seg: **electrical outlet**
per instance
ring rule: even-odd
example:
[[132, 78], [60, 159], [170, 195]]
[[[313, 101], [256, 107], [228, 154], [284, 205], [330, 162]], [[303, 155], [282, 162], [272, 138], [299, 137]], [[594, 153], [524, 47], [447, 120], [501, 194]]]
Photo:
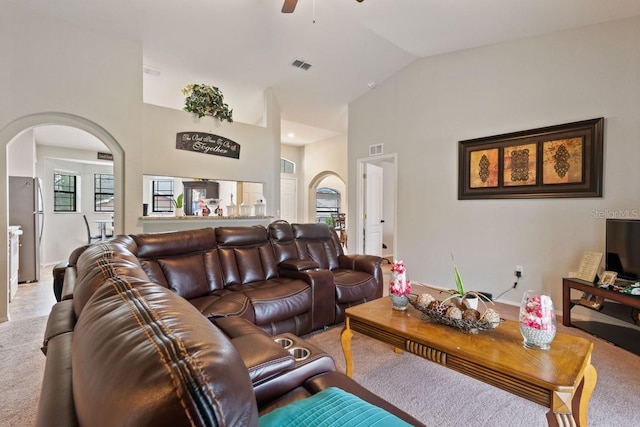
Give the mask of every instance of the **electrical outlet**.
[[523, 275], [523, 266], [517, 265], [515, 268], [515, 273], [516, 277], [521, 278]]

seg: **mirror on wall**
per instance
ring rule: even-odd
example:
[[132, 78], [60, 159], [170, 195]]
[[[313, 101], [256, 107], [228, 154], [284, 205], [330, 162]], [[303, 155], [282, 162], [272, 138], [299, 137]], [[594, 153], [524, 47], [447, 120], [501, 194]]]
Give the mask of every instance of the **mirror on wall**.
[[[214, 179], [206, 179], [152, 175], [144, 175], [143, 182], [143, 204], [147, 206], [146, 211], [148, 216], [172, 216], [176, 214], [176, 203], [180, 195], [183, 205], [182, 209], [185, 215], [196, 216], [208, 215], [231, 216], [241, 215], [246, 216], [264, 215], [264, 208], [259, 205], [264, 201], [264, 193], [263, 182], [233, 181]], [[255, 204], [259, 206], [257, 214]]]

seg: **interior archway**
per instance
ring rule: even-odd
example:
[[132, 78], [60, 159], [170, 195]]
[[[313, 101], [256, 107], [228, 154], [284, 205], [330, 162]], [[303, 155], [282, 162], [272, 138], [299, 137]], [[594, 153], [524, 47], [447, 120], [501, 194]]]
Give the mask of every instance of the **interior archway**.
[[[106, 129], [94, 122], [76, 115], [65, 113], [47, 112], [49, 113], [39, 113], [22, 117], [11, 122], [0, 130], [0, 143], [3, 143], [4, 150], [0, 150], [2, 158], [0, 161], [5, 165], [5, 173], [0, 175], [0, 187], [2, 191], [1, 196], [4, 206], [0, 213], [0, 220], [5, 226], [5, 230], [9, 226], [8, 211], [8, 198], [7, 147], [13, 140], [31, 129], [44, 125], [60, 125], [78, 128], [92, 135], [104, 143], [113, 156], [114, 189], [115, 195], [114, 222], [114, 232], [121, 233], [123, 225], [124, 201], [124, 151], [118, 142]], [[0, 322], [8, 320], [8, 290], [9, 272], [6, 263], [0, 263], [0, 276], [5, 278], [0, 285]], [[3, 233], [4, 244], [0, 250], [0, 255], [6, 260], [8, 256], [8, 233]]]
[[341, 197], [340, 205], [343, 212], [347, 212], [347, 202], [348, 200], [346, 183], [339, 175], [332, 171], [323, 171], [315, 176], [311, 181], [308, 188], [307, 219], [308, 222], [316, 222], [316, 193], [318, 188], [323, 187], [327, 187], [335, 189], [340, 193]]

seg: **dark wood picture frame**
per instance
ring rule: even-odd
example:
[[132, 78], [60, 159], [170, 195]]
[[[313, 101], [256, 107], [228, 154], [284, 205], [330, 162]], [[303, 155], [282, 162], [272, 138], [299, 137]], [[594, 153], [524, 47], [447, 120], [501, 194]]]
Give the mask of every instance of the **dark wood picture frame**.
[[582, 121], [470, 140], [459, 141], [458, 148], [459, 161], [458, 170], [458, 199], [556, 198], [579, 197], [602, 197], [603, 187], [603, 151], [604, 117]]

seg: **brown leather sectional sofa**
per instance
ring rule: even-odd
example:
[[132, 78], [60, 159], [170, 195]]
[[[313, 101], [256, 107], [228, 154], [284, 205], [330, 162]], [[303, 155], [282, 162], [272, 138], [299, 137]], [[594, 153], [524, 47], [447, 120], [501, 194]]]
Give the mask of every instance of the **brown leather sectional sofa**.
[[382, 296], [382, 278], [379, 257], [344, 254], [334, 231], [323, 225], [277, 222], [265, 227], [226, 227], [167, 233], [122, 236], [78, 250], [76, 264], [65, 268], [61, 301], [52, 308], [43, 348], [47, 357], [37, 425], [84, 425], [97, 426], [132, 425], [177, 426], [186, 425], [257, 426], [261, 416], [297, 404], [334, 387], [360, 398], [362, 403], [380, 411], [385, 426], [401, 420], [415, 426], [421, 423], [335, 370], [333, 359], [298, 336], [342, 321], [346, 307]]

